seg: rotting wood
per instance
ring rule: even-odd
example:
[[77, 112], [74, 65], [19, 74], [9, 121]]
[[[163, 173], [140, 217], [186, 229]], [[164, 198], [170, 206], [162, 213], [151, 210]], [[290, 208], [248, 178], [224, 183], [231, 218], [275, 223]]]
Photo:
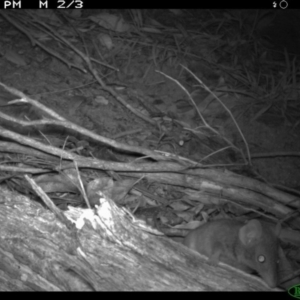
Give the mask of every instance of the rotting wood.
[[233, 270], [229, 267], [215, 267], [208, 264], [201, 256], [162, 236], [156, 236], [143, 230], [138, 221], [127, 217], [123, 209], [119, 209], [114, 203], [104, 201], [98, 210], [99, 216], [94, 216], [94, 211], [73, 208], [65, 214], [71, 219], [76, 220], [84, 213], [93, 219], [93, 225], [87, 220], [82, 219], [84, 225], [81, 229], [77, 229], [77, 241], [65, 225], [58, 221], [51, 212], [38, 203], [16, 193], [1, 188], [0, 233], [0, 252], [1, 256], [0, 275], [0, 290], [7, 290], [112, 290], [198, 290], [202, 291], [215, 290], [253, 290], [270, 290], [267, 286], [258, 278]]

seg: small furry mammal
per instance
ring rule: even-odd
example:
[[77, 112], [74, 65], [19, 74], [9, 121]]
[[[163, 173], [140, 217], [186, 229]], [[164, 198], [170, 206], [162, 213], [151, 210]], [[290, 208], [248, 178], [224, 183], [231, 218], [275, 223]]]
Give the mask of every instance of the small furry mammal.
[[210, 261], [215, 264], [221, 261], [249, 273], [256, 271], [270, 287], [276, 287], [278, 283], [278, 239], [268, 225], [255, 219], [251, 220], [246, 224], [235, 220], [223, 219], [207, 223], [191, 231], [184, 239], [183, 244], [196, 251], [209, 257]]

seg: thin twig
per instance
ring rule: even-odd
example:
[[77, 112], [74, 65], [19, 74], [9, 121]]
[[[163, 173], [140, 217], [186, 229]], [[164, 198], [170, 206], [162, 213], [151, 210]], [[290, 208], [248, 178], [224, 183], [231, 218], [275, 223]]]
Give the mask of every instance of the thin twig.
[[[198, 108], [191, 95], [190, 94], [182, 84], [177, 80], [169, 76], [162, 72], [158, 71], [155, 72], [157, 72], [168, 78], [173, 81], [186, 93], [197, 112], [203, 123], [205, 128], [207, 128], [217, 135], [222, 137], [222, 139], [226, 141], [231, 147], [241, 153], [243, 159], [245, 159], [242, 151], [238, 148], [228, 139], [224, 136], [221, 136], [220, 133], [208, 124]], [[184, 129], [189, 130], [196, 132], [195, 131], [195, 129], [187, 128]], [[214, 97], [218, 97], [214, 94], [213, 95]]]
[[249, 164], [252, 165], [250, 152], [248, 144], [239, 126], [230, 110], [227, 107], [216, 94], [207, 87], [194, 73], [184, 66], [182, 64], [182, 67], [186, 70], [200, 83], [202, 87], [212, 95], [213, 95], [216, 100], [221, 104], [227, 113], [228, 113], [235, 125], [242, 138], [246, 148], [248, 159]]

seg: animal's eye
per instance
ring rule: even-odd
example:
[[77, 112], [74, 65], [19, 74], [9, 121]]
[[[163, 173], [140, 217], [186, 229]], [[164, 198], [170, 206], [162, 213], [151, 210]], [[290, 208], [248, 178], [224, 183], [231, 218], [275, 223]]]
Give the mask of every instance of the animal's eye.
[[259, 255], [257, 259], [260, 263], [264, 263], [266, 259], [264, 255]]

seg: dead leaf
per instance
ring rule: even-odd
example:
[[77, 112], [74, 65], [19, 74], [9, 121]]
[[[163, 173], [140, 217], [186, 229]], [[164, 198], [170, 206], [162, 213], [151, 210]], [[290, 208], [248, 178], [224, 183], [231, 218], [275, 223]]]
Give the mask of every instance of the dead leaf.
[[101, 45], [105, 46], [108, 50], [111, 50], [112, 49], [114, 45], [112, 40], [110, 36], [108, 34], [100, 33], [97, 37], [99, 41], [101, 44]]
[[88, 18], [104, 28], [118, 32], [124, 32], [129, 31], [130, 27], [131, 26], [127, 23], [125, 21], [122, 17], [119, 17], [115, 15], [106, 13], [103, 13], [101, 14], [90, 16]]
[[19, 54], [12, 50], [7, 50], [4, 56], [7, 60], [19, 66], [26, 66], [27, 64], [26, 62]]

